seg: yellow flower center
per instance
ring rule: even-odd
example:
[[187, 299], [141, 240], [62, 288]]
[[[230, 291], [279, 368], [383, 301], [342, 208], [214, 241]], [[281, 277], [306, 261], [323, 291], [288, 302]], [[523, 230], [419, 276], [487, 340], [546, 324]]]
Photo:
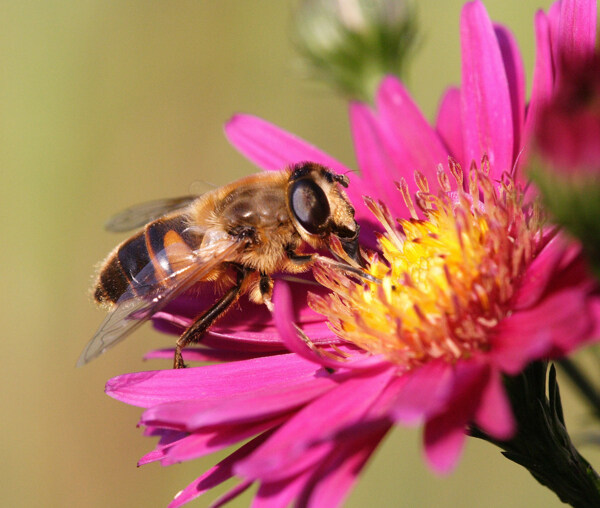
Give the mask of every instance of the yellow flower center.
[[399, 219], [395, 224], [384, 204], [366, 198], [367, 204], [387, 232], [379, 238], [381, 254], [369, 253], [369, 273], [380, 279], [381, 283], [360, 281], [323, 266], [315, 271], [318, 281], [331, 289], [333, 293], [324, 298], [312, 295], [311, 307], [328, 317], [331, 329], [342, 338], [373, 354], [382, 354], [407, 369], [436, 358], [452, 361], [488, 349], [492, 330], [508, 312], [519, 277], [534, 255], [540, 232], [537, 206], [524, 206], [521, 192], [507, 174], [496, 184], [489, 179], [489, 161], [484, 157], [481, 171], [473, 165], [468, 174], [468, 191], [463, 191], [463, 172], [459, 165], [451, 160], [448, 168], [457, 189], [452, 190], [448, 173], [440, 169], [437, 175], [441, 190], [438, 195], [430, 194], [428, 181], [416, 172], [416, 202], [422, 214], [420, 219], [404, 180], [397, 185], [412, 215], [411, 219]]

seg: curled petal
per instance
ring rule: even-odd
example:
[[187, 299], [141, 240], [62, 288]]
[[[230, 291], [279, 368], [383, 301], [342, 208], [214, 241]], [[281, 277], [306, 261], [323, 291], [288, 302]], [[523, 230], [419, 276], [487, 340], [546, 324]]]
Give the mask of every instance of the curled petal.
[[[271, 314], [264, 305], [258, 305], [252, 302], [246, 297], [242, 297], [207, 333], [201, 344], [215, 349], [228, 350], [235, 350], [259, 354], [286, 351], [275, 325]], [[164, 332], [179, 335], [190, 326], [198, 315], [215, 303], [214, 287], [209, 284], [200, 284], [194, 291], [184, 295], [168, 305], [166, 309], [153, 316], [153, 323], [156, 328]], [[324, 289], [315, 283], [310, 275], [294, 276], [289, 282], [292, 288], [295, 298], [297, 321], [306, 331], [315, 343], [323, 344], [338, 343], [338, 339], [332, 335], [323, 317], [308, 307], [306, 303], [308, 293], [325, 293]], [[274, 277], [276, 280], [286, 276], [279, 274]], [[186, 350], [185, 359], [191, 359]]]
[[282, 340], [288, 349], [306, 360], [335, 369], [364, 369], [377, 368], [386, 363], [384, 359], [374, 356], [368, 356], [360, 353], [343, 357], [329, 354], [320, 350], [313, 344], [310, 336], [302, 337], [295, 323], [294, 309], [292, 293], [288, 284], [283, 281], [278, 281], [275, 285], [273, 293], [274, 313], [274, 320]]

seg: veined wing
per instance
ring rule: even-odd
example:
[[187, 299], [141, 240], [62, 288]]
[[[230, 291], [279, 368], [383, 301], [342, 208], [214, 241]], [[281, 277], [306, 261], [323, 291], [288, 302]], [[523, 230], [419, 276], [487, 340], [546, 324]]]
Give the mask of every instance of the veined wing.
[[171, 212], [178, 210], [185, 207], [199, 197], [197, 196], [186, 196], [175, 198], [159, 199], [138, 204], [130, 207], [111, 217], [105, 224], [105, 229], [112, 232], [126, 232], [140, 227]]
[[[187, 246], [179, 243], [179, 247], [187, 249], [187, 254], [170, 263], [177, 268], [166, 276], [159, 278], [154, 264], [150, 263], [135, 277], [127, 291], [122, 295], [103, 321], [95, 334], [83, 351], [77, 362], [78, 367], [89, 362], [127, 337], [177, 296], [205, 277], [213, 270], [224, 262], [230, 260], [245, 247], [244, 243], [230, 239], [222, 239], [192, 252]], [[172, 257], [173, 245], [160, 253], [158, 257], [165, 255]]]

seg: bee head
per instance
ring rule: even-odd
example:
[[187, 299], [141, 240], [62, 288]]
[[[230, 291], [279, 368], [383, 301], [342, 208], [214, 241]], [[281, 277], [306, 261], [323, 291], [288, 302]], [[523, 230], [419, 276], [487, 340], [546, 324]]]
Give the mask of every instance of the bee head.
[[310, 162], [302, 162], [292, 166], [287, 191], [290, 213], [296, 229], [304, 240], [315, 248], [329, 247], [329, 239], [332, 234], [340, 240], [345, 251], [350, 257], [362, 265], [358, 241], [359, 227], [354, 218], [354, 209], [341, 187], [348, 187], [349, 181], [347, 176], [339, 175], [316, 163]]

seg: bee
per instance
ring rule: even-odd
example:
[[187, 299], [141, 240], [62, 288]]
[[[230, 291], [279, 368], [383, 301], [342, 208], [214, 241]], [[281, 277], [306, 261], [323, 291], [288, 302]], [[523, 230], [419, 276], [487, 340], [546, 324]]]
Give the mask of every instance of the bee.
[[78, 360], [78, 367], [89, 362], [126, 337], [175, 298], [198, 284], [213, 284], [218, 297], [213, 305], [202, 312], [176, 341], [173, 368], [184, 368], [182, 349], [189, 344], [199, 342], [209, 327], [231, 307], [241, 295], [248, 294], [250, 301], [272, 308], [273, 274], [277, 272], [298, 273], [309, 270], [318, 254], [306, 252], [307, 245], [315, 250], [328, 249], [335, 255], [332, 245], [341, 246], [346, 256], [360, 266], [364, 266], [358, 241], [360, 227], [354, 219], [354, 210], [343, 189], [350, 183], [347, 176], [337, 174], [315, 162], [301, 162], [280, 171], [254, 174], [202, 195], [150, 202], [126, 210], [109, 221], [106, 228], [113, 231], [124, 231], [143, 226], [141, 230], [116, 247], [101, 265], [93, 290], [94, 301], [110, 310], [108, 314]]

